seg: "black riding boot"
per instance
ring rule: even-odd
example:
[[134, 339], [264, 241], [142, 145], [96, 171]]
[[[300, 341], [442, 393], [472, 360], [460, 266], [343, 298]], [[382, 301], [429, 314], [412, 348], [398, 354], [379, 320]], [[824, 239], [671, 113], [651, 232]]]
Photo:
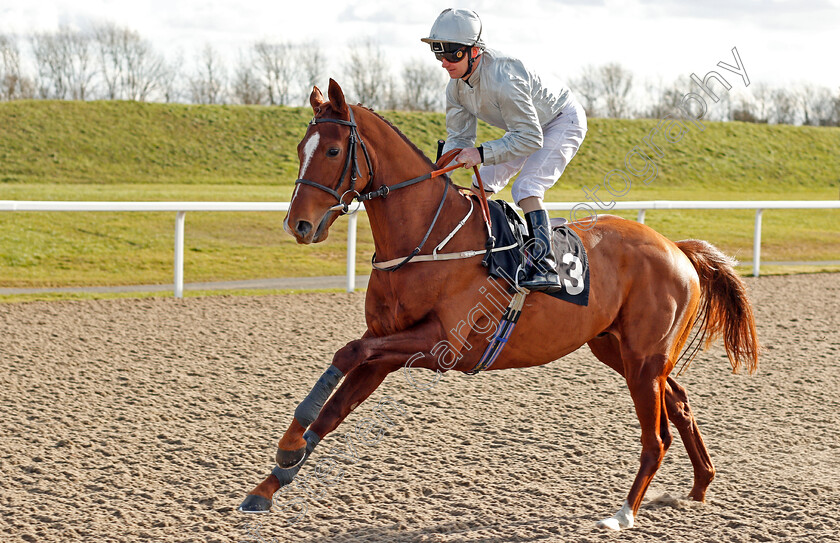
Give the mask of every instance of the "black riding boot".
[[556, 271], [556, 262], [552, 253], [551, 238], [551, 229], [547, 211], [542, 210], [525, 213], [529, 237], [526, 244], [526, 263], [524, 269], [524, 279], [519, 281], [519, 285], [530, 290], [549, 292], [556, 292], [562, 288], [559, 277]]

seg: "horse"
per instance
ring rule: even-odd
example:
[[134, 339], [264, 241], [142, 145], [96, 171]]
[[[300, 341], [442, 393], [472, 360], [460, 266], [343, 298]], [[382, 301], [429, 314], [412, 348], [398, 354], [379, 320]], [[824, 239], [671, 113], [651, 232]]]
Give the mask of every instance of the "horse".
[[[316, 86], [309, 97], [314, 116], [297, 148], [301, 169], [283, 227], [301, 244], [324, 242], [334, 221], [347, 212], [353, 199], [364, 201], [375, 245], [374, 264], [365, 299], [366, 332], [337, 351], [331, 364], [298, 407], [278, 445], [275, 469], [245, 497], [238, 511], [268, 512], [275, 492], [289, 483], [320, 441], [330, 433], [392, 373], [402, 367], [465, 372], [473, 371], [482, 352], [473, 346], [487, 343], [487, 331], [499, 322], [498, 310], [486, 301], [488, 284], [505, 290], [505, 281], [489, 277], [480, 257], [485, 251], [489, 229], [479, 213], [469, 214], [474, 203], [468, 192], [453, 184], [424, 153], [382, 116], [361, 105], [348, 105], [340, 86], [331, 78], [326, 98]], [[689, 498], [702, 502], [716, 473], [688, 402], [686, 390], [671, 375], [690, 336], [705, 347], [721, 336], [734, 373], [744, 364], [752, 374], [757, 368], [759, 349], [753, 312], [744, 283], [733, 269], [734, 261], [707, 242], [696, 240], [672, 242], [649, 227], [620, 217], [602, 215], [592, 224], [570, 223], [584, 244], [590, 264], [590, 296], [588, 306], [574, 305], [541, 292], [528, 293], [516, 326], [491, 371], [544, 365], [587, 345], [594, 356], [624, 377], [640, 424], [642, 449], [639, 470], [619, 511], [596, 524], [614, 531], [632, 527], [645, 493], [672, 442], [669, 420], [676, 427], [692, 463], [694, 480]], [[464, 258], [437, 259], [428, 254], [428, 247], [442, 244]], [[481, 305], [484, 312], [471, 312], [470, 323], [465, 323], [466, 312]]]

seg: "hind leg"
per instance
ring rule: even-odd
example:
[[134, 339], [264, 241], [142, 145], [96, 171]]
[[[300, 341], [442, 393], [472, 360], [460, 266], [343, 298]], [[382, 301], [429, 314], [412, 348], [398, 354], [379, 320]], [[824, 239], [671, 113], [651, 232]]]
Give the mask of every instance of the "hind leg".
[[673, 378], [668, 377], [666, 388], [666, 400], [668, 416], [677, 429], [692, 463], [694, 471], [694, 486], [688, 497], [701, 502], [705, 501], [706, 490], [714, 478], [715, 470], [698, 428], [697, 424], [689, 405], [685, 388], [678, 384]]
[[631, 528], [645, 492], [659, 467], [665, 454], [672, 442], [672, 435], [669, 428], [665, 397], [666, 382], [664, 376], [665, 368], [670, 367], [665, 356], [653, 356], [634, 366], [629, 376], [623, 361], [619, 342], [614, 336], [608, 335], [591, 340], [588, 345], [597, 358], [615, 370], [627, 380], [642, 429], [642, 440], [643, 450], [640, 460], [640, 468], [633, 485], [622, 507], [616, 514], [597, 523], [598, 527], [616, 530]]
[[[624, 366], [621, 357], [620, 350], [620, 346], [617, 338], [611, 334], [593, 338], [588, 344], [593, 354], [601, 361], [613, 369], [624, 377]], [[670, 415], [671, 403], [663, 404], [663, 408], [660, 414], [660, 424], [659, 431], [666, 453], [672, 442], [672, 435], [668, 426], [668, 422]], [[666, 400], [670, 391], [666, 388]]]

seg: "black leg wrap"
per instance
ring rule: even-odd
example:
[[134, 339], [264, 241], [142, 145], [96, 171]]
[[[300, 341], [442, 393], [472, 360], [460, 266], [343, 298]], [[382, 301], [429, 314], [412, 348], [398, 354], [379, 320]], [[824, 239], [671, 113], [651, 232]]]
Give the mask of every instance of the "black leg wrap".
[[[271, 473], [278, 479], [281, 487], [290, 483], [321, 439], [318, 435], [311, 431], [306, 431], [303, 436], [307, 443], [304, 454], [299, 462], [295, 465], [288, 468], [283, 468], [277, 465], [273, 468]], [[266, 513], [270, 511], [272, 504], [272, 500], [253, 494], [249, 494], [236, 510], [240, 512], [251, 513]]]
[[332, 365], [331, 365], [318, 380], [313, 388], [307, 396], [299, 405], [295, 411], [295, 418], [302, 427], [307, 428], [317, 417], [321, 409], [328, 398], [343, 376], [342, 372]]
[[307, 454], [311, 452], [320, 441], [320, 437], [310, 430], [306, 430], [303, 437], [307, 444], [303, 447], [293, 451], [283, 450], [278, 448], [275, 458], [277, 465], [281, 468], [289, 468], [301, 463]]
[[320, 441], [320, 437], [312, 431], [306, 431], [303, 437], [307, 442], [304, 454], [300, 461], [292, 467], [284, 468], [278, 465], [273, 468], [271, 473], [277, 478], [280, 483], [281, 487], [291, 483], [297, 473], [305, 463], [311, 453]]

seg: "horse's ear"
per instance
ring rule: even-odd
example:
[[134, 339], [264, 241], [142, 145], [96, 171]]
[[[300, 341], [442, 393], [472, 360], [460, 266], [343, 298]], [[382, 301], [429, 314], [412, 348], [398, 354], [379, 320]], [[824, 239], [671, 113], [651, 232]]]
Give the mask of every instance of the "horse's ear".
[[333, 110], [340, 113], [347, 113], [348, 107], [342, 90], [337, 82], [331, 78], [329, 84], [328, 94]]
[[326, 100], [318, 87], [314, 86], [312, 91], [310, 95], [310, 103], [312, 107], [314, 112], [317, 113], [320, 111], [320, 107], [326, 103]]

